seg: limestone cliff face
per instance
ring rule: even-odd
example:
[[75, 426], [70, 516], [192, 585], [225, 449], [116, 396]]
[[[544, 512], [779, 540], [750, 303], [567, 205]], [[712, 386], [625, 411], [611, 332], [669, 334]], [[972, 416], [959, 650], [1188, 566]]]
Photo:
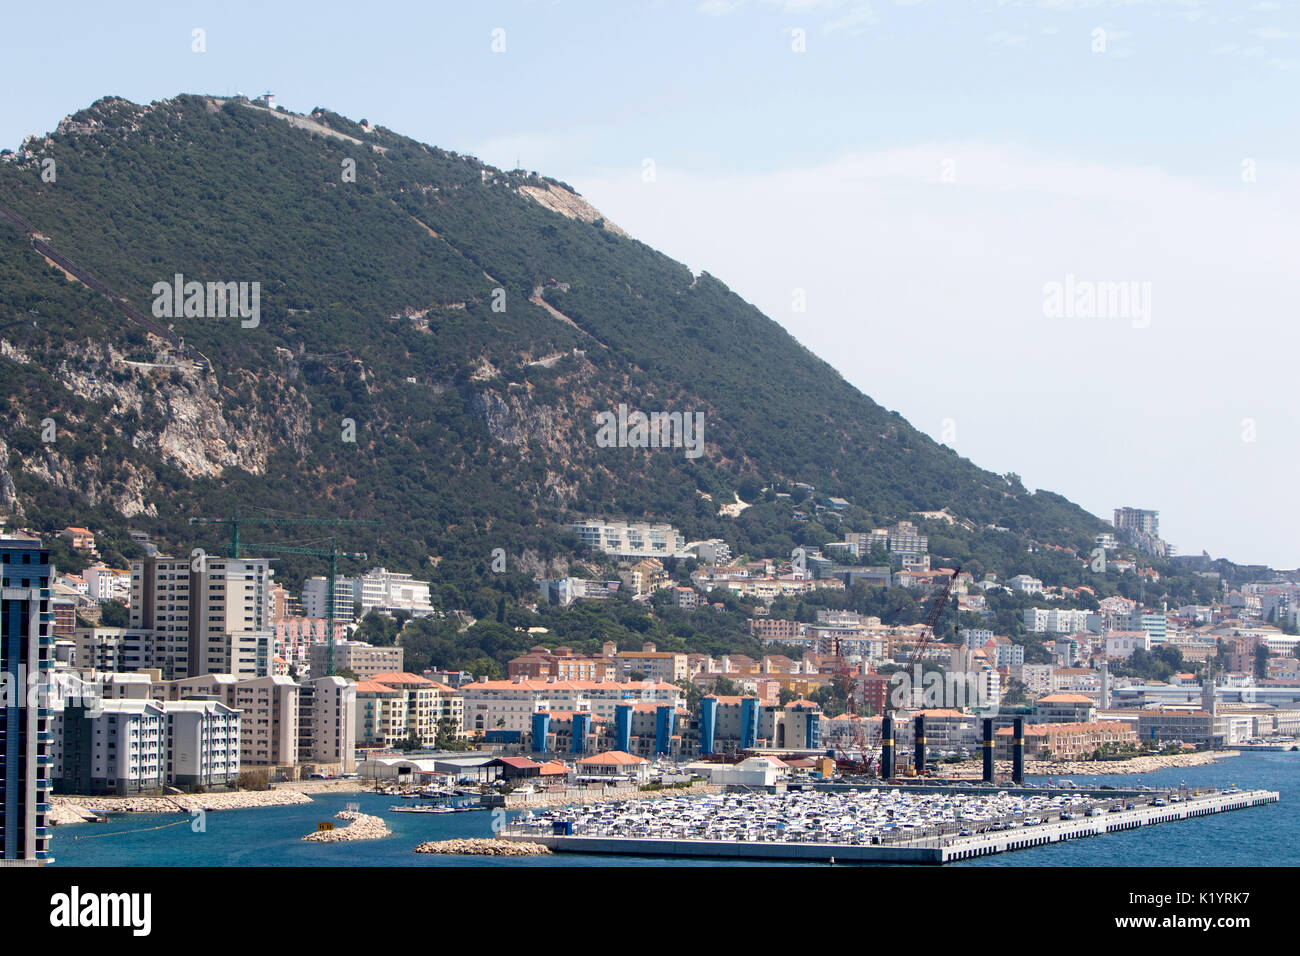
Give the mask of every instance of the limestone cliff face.
[[17, 493], [14, 481], [8, 469], [9, 463], [9, 450], [6, 442], [0, 437], [0, 514], [20, 516], [23, 514], [23, 509]]
[[[12, 475], [18, 471], [84, 497], [90, 504], [107, 504], [127, 517], [157, 514], [157, 474], [146, 462], [153, 456], [190, 478], [218, 478], [231, 468], [263, 475], [269, 456], [285, 444], [301, 452], [310, 427], [310, 405], [305, 396], [280, 374], [266, 374], [256, 379], [241, 371], [221, 383], [162, 349], [149, 362], [129, 360], [111, 345], [93, 342], [66, 343], [54, 362], [44, 362], [52, 378], [69, 393], [107, 408], [107, 415], [80, 413], [72, 403], [65, 408], [27, 408], [22, 424], [49, 417], [55, 424], [54, 438], [19, 460], [0, 440], [0, 509], [19, 515], [23, 510]], [[132, 460], [86, 450], [101, 449], [107, 436], [119, 436], [144, 455]], [[236, 414], [230, 405], [257, 383], [269, 388], [273, 401], [240, 403]], [[31, 358], [6, 342], [0, 344], [0, 360], [30, 363]]]
[[[54, 486], [74, 492], [83, 497], [92, 505], [108, 505], [128, 518], [139, 515], [158, 516], [157, 504], [150, 499], [156, 479], [151, 472], [129, 462], [114, 462], [111, 470], [100, 456], [74, 458], [63, 453], [56, 441], [44, 446], [20, 464], [24, 473], [41, 479]], [[110, 472], [114, 477], [105, 479]]]

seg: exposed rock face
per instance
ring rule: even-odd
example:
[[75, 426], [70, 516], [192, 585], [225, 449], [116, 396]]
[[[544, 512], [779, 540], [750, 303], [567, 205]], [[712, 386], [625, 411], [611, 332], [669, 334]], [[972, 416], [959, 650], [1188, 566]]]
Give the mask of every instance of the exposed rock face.
[[512, 391], [503, 396], [500, 392], [488, 390], [474, 395], [474, 410], [484, 421], [492, 438], [509, 444], [525, 446], [530, 442], [539, 442], [549, 449], [555, 450], [567, 446], [568, 421], [563, 412], [551, 406], [535, 405], [529, 396]]
[[544, 188], [526, 185], [519, 186], [519, 192], [527, 196], [546, 208], [571, 218], [590, 223], [601, 222], [604, 228], [620, 236], [628, 234], [604, 217], [600, 212], [578, 194], [551, 183]]
[[0, 513], [21, 516], [23, 512], [12, 477], [7, 469], [9, 460], [9, 452], [7, 444], [4, 440], [0, 438]]
[[[225, 385], [162, 348], [152, 362], [132, 361], [111, 345], [85, 342], [65, 344], [55, 363], [45, 362], [53, 378], [71, 393], [107, 407], [107, 415], [85, 420], [50, 409], [48, 413], [56, 422], [56, 439], [20, 461], [11, 460], [6, 443], [0, 442], [0, 511], [23, 514], [13, 475], [19, 471], [78, 494], [94, 505], [106, 504], [126, 517], [157, 516], [155, 472], [138, 462], [85, 453], [85, 442], [76, 442], [79, 454], [62, 437], [99, 441], [112, 433], [126, 438], [135, 449], [152, 452], [190, 478], [214, 478], [233, 468], [261, 475], [274, 450], [286, 444], [301, 452], [311, 427], [309, 401], [292, 383], [297, 368], [262, 375], [257, 381], [270, 387], [275, 401], [270, 405], [248, 402], [232, 413], [230, 401], [241, 389], [250, 394], [254, 379], [240, 372]], [[35, 359], [5, 341], [0, 343], [0, 359], [26, 364]]]
[[154, 446], [164, 459], [191, 478], [220, 476], [227, 468], [237, 467], [254, 474], [263, 473], [269, 454], [278, 443], [299, 444], [309, 429], [309, 404], [297, 390], [278, 378], [270, 379], [277, 386], [279, 414], [271, 419], [255, 407], [238, 425], [231, 422], [224, 407], [222, 389], [212, 376], [203, 376], [189, 364], [177, 362], [168, 352], [158, 355], [154, 363], [132, 362], [110, 346], [91, 344], [75, 351], [70, 347], [53, 373], [64, 386], [83, 397], [110, 402], [113, 417], [134, 413], [145, 426], [132, 437], [134, 447]]
[[152, 517], [157, 515], [157, 506], [147, 498], [152, 488], [154, 475], [127, 462], [114, 463], [116, 476], [106, 481], [100, 476], [109, 471], [98, 456], [90, 456], [73, 461], [63, 455], [55, 443], [45, 446], [38, 454], [21, 463], [24, 473], [38, 477], [55, 486], [75, 491], [92, 504], [109, 504], [127, 518], [143, 514]]

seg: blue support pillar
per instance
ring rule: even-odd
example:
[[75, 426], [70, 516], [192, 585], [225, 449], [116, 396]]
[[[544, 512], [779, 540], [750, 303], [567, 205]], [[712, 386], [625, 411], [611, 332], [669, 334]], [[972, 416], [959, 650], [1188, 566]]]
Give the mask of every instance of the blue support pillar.
[[572, 720], [573, 734], [573, 741], [572, 752], [576, 754], [586, 753], [587, 741], [591, 726], [591, 713], [574, 713]]
[[715, 752], [715, 743], [717, 727], [718, 700], [714, 697], [706, 697], [700, 700], [700, 718], [699, 749], [700, 755], [708, 755]]
[[631, 746], [630, 742], [631, 734], [633, 705], [629, 704], [617, 704], [615, 711], [615, 724], [616, 736], [615, 749], [625, 752], [631, 752]]
[[656, 738], [655, 751], [656, 755], [667, 754], [671, 752], [671, 740], [675, 727], [675, 707], [671, 705], [660, 705], [656, 712]]
[[741, 702], [741, 715], [742, 731], [740, 749], [751, 749], [757, 745], [759, 720], [758, 699], [754, 697], [744, 697]]
[[550, 714], [545, 712], [537, 712], [532, 715], [531, 740], [532, 751], [545, 754], [548, 750], [548, 739], [550, 720]]

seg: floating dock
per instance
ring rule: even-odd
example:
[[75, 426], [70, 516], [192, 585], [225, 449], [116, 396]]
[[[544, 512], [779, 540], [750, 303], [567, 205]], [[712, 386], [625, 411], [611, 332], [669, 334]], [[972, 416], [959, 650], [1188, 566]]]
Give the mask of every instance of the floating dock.
[[541, 834], [534, 828], [509, 826], [499, 835], [501, 839], [542, 844], [552, 851], [664, 857], [702, 857], [805, 861], [920, 864], [935, 865], [1208, 815], [1278, 802], [1279, 794], [1270, 790], [1203, 793], [1164, 805], [1143, 805], [1070, 820], [1050, 820], [1034, 825], [1022, 825], [1002, 830], [990, 830], [968, 835], [927, 836], [914, 839], [886, 838], [880, 842], [843, 844], [773, 839], [737, 840]]

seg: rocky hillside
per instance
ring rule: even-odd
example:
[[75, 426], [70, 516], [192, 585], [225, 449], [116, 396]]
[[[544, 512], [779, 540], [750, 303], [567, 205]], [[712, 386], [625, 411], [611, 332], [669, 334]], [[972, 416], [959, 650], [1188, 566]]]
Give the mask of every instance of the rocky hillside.
[[[856, 529], [913, 512], [946, 510], [975, 532], [993, 525], [1021, 538], [1084, 549], [1101, 522], [1064, 499], [977, 468], [874, 403], [716, 278], [691, 271], [625, 234], [561, 182], [518, 170], [510, 172], [318, 109], [307, 118], [221, 97], [184, 96], [144, 106], [106, 97], [0, 161], [0, 402], [0, 507], [44, 528], [72, 520], [145, 530], [177, 548], [201, 541], [188, 517], [260, 509], [383, 520], [386, 530], [345, 530], [342, 540], [395, 567], [480, 568], [494, 546], [541, 563], [567, 552], [551, 525], [568, 516], [604, 513], [673, 521], [691, 537], [726, 536], [740, 552], [819, 542], [839, 530], [791, 520], [795, 481], [853, 502], [845, 521]], [[702, 413], [704, 449], [604, 447], [596, 415], [623, 404], [631, 411]], [[243, 316], [187, 289], [167, 313], [176, 275], [188, 283], [246, 283]]]

